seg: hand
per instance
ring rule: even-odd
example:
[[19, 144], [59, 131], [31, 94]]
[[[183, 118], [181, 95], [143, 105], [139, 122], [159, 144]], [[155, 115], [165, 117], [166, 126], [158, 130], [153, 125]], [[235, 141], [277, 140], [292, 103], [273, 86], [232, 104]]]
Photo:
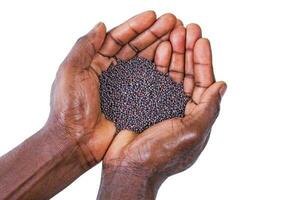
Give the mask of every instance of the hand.
[[[186, 105], [184, 118], [176, 118], [164, 121], [149, 128], [142, 133], [138, 135], [130, 131], [121, 131], [114, 139], [107, 152], [103, 161], [103, 174], [100, 191], [99, 198], [104, 199], [118, 199], [118, 194], [122, 193], [122, 199], [154, 199], [159, 186], [165, 179], [173, 174], [183, 171], [193, 164], [207, 144], [212, 126], [219, 113], [219, 107], [221, 96], [225, 93], [226, 87], [225, 82], [215, 82], [212, 65], [212, 57], [210, 44], [208, 40], [201, 37], [201, 31], [199, 26], [195, 24], [189, 24], [186, 29], [182, 26], [177, 27], [171, 34], [170, 41], [166, 41], [160, 44], [156, 52], [155, 59], [155, 63], [159, 71], [169, 74], [171, 78], [178, 82], [184, 82], [184, 90], [187, 95], [192, 96], [190, 102]], [[114, 194], [108, 194], [107, 190], [109, 186], [114, 189]]]
[[115, 134], [116, 129], [113, 123], [107, 120], [101, 112], [100, 108], [99, 85], [99, 81], [98, 76], [112, 64], [115, 63], [115, 57], [123, 59], [127, 59], [131, 58], [137, 54], [146, 57], [152, 56], [160, 43], [169, 38], [169, 33], [174, 27], [177, 19], [171, 14], [166, 14], [157, 19], [154, 11], [146, 11], [130, 19], [107, 33], [104, 23], [100, 23], [86, 35], [80, 38], [74, 46], [69, 54], [59, 68], [57, 75], [52, 87], [51, 102], [51, 112], [46, 127], [52, 129], [63, 131], [70, 139], [75, 140], [82, 152], [84, 158], [88, 165], [93, 165], [101, 160]]
[[126, 60], [137, 54], [141, 56], [151, 57], [160, 43], [169, 38], [169, 32], [175, 27], [176, 19], [172, 14], [165, 14], [157, 20], [154, 12], [147, 11], [132, 18], [107, 33], [104, 24], [100, 23], [86, 35], [79, 39], [59, 68], [57, 75], [52, 87], [51, 100], [51, 110], [47, 123], [42, 129], [15, 148], [0, 158], [0, 199], [49, 199], [63, 189], [95, 164], [101, 160], [115, 134], [115, 127], [113, 123], [106, 120], [100, 110], [99, 85], [98, 75], [115, 61], [115, 56]]

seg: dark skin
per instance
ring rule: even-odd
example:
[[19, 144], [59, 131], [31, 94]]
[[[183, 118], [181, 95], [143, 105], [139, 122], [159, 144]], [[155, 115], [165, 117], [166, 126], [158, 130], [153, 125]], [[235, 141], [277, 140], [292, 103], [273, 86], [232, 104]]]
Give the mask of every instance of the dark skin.
[[218, 116], [221, 98], [224, 94], [226, 89], [226, 84], [223, 82], [215, 82], [212, 65], [212, 57], [210, 44], [208, 40], [201, 37], [201, 31], [199, 26], [195, 24], [190, 24], [185, 28], [179, 25], [171, 33], [170, 40], [160, 44], [156, 52], [155, 62], [159, 71], [166, 73], [176, 82], [184, 82], [184, 87], [185, 93], [191, 97], [190, 102], [186, 105], [184, 118], [175, 118], [161, 122], [147, 129], [139, 135], [131, 131], [122, 131], [115, 137], [106, 154], [103, 161], [103, 167], [101, 183], [99, 190], [98, 199], [109, 200], [119, 199], [126, 200], [150, 200], [155, 199], [158, 190], [161, 184], [171, 175], [184, 171], [195, 162], [205, 147], [208, 141], [212, 126]]
[[[207, 141], [211, 126], [216, 117], [220, 94], [224, 93], [225, 83], [213, 83], [211, 64], [204, 59], [211, 57], [204, 39], [200, 41], [201, 31], [194, 25], [189, 25], [193, 28], [184, 29], [180, 21], [171, 14], [166, 14], [157, 19], [155, 13], [151, 11], [147, 11], [132, 18], [107, 33], [104, 24], [100, 23], [86, 35], [79, 39], [59, 68], [57, 75], [52, 87], [51, 98], [51, 110], [48, 120], [42, 129], [17, 147], [0, 158], [0, 199], [48, 199], [63, 189], [77, 178], [104, 158], [104, 167], [99, 199], [154, 199], [160, 184], [170, 175], [183, 170], [188, 167], [201, 152]], [[105, 118], [100, 109], [99, 86], [98, 76], [111, 65], [115, 63], [115, 57], [122, 59], [129, 59], [136, 55], [153, 60], [157, 66], [157, 70], [167, 73], [177, 82], [183, 81], [186, 94], [191, 96], [193, 100], [187, 105], [185, 117], [181, 118], [168, 120], [153, 126], [140, 135], [125, 130], [116, 135], [116, 129], [114, 124]], [[137, 187], [126, 188], [123, 184], [136, 185]], [[191, 58], [191, 48], [200, 54], [193, 53]], [[201, 73], [195, 69], [202, 68]]]
[[146, 57], [154, 55], [156, 48], [161, 42], [169, 39], [169, 34], [176, 24], [177, 18], [171, 14], [166, 14], [157, 19], [154, 11], [148, 11], [135, 16], [107, 33], [104, 23], [100, 23], [86, 35], [80, 38], [76, 43], [69, 54], [60, 66], [52, 87], [51, 98], [51, 110], [48, 120], [42, 129], [17, 147], [0, 158], [0, 199], [48, 199], [63, 189], [86, 171], [102, 160], [116, 133], [115, 125], [104, 117], [100, 109], [99, 84], [98, 76], [114, 62], [116, 57], [123, 59], [129, 59], [136, 55]]

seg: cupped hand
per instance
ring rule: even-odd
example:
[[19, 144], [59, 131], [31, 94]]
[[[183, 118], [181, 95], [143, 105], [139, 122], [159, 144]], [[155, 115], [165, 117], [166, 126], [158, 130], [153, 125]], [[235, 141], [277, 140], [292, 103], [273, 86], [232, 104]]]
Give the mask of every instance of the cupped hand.
[[106, 33], [106, 29], [104, 24], [100, 23], [93, 28], [89, 33], [79, 39], [61, 65], [58, 71], [52, 87], [51, 100], [51, 109], [49, 118], [47, 122], [46, 127], [57, 131], [61, 131], [67, 134], [68, 138], [76, 142], [84, 157], [86, 162], [91, 164], [99, 162], [102, 158], [113, 138], [116, 130], [114, 124], [106, 119], [102, 113], [100, 108], [99, 85], [99, 75], [111, 65], [115, 63], [116, 58], [124, 59], [128, 59], [138, 54], [139, 55], [149, 56], [153, 55], [158, 45], [163, 41], [169, 39], [169, 34], [176, 24], [176, 18], [171, 14], [166, 14], [157, 19], [154, 11], [146, 11], [130, 19]]
[[184, 92], [192, 98], [187, 104], [185, 110], [185, 116], [182, 118], [175, 118], [163, 121], [147, 129], [142, 133], [138, 135], [130, 131], [122, 131], [116, 136], [106, 154], [104, 160], [104, 174], [112, 168], [112, 171], [125, 170], [125, 173], [150, 177], [155, 180], [158, 179], [159, 184], [171, 175], [182, 171], [186, 169], [194, 163], [206, 145], [211, 131], [212, 126], [218, 115], [221, 98], [227, 88], [224, 82], [215, 82], [212, 65], [212, 56], [210, 44], [208, 40], [201, 37], [201, 30], [199, 26], [195, 24], [190, 24], [185, 28], [181, 25], [174, 29], [170, 36], [170, 41], [162, 42], [158, 47], [155, 54], [154, 60], [158, 70], [164, 73], [168, 73], [171, 78], [177, 82], [184, 82]]

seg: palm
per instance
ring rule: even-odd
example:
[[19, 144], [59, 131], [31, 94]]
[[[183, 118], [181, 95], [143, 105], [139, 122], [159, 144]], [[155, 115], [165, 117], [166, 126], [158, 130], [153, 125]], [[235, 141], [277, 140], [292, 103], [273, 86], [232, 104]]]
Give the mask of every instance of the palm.
[[[158, 172], [162, 175], [168, 176], [182, 171], [192, 165], [205, 146], [209, 138], [210, 129], [206, 120], [200, 120], [207, 117], [207, 112], [201, 112], [201, 108], [195, 108], [195, 111], [191, 111], [183, 118], [175, 118], [163, 121], [149, 128], [139, 135], [127, 146], [122, 150], [121, 157], [129, 157], [129, 163], [139, 163], [140, 166], [147, 166], [147, 169], [151, 170], [151, 173]], [[188, 107], [194, 107], [193, 103], [189, 102]], [[215, 119], [216, 116], [212, 116], [210, 122]], [[153, 169], [159, 171], [152, 171]]]
[[177, 19], [171, 14], [166, 14], [156, 20], [155, 12], [147, 11], [132, 18], [107, 33], [103, 24], [99, 25], [85, 36], [80, 38], [70, 53], [61, 66], [53, 86], [51, 103], [52, 107], [52, 116], [62, 124], [72, 137], [78, 141], [82, 149], [86, 149], [86, 156], [97, 161], [101, 160], [104, 154], [115, 134], [115, 127], [113, 123], [107, 120], [101, 112], [100, 106], [99, 87], [99, 75], [111, 65], [115, 63], [115, 58], [125, 59], [129, 59], [136, 55], [142, 56], [149, 59], [153, 56], [158, 45], [163, 41], [169, 38], [169, 33], [175, 25]]
[[[114, 140], [107, 153], [104, 160], [104, 165], [137, 165], [141, 168], [147, 168], [150, 173], [157, 172], [162, 175], [166, 173], [166, 176], [182, 171], [191, 165], [196, 159], [205, 146], [209, 136], [210, 128], [218, 113], [217, 98], [212, 99], [210, 93], [224, 83], [214, 83], [214, 78], [212, 68], [211, 50], [208, 40], [201, 38], [201, 31], [198, 25], [192, 24], [185, 29], [183, 26], [179, 26], [171, 33], [170, 42], [167, 41], [160, 44], [156, 51], [155, 62], [158, 70], [169, 75], [175, 82], [184, 82], [184, 91], [191, 99], [186, 106], [184, 118], [176, 118], [167, 120], [159, 123], [149, 128], [139, 135], [129, 131], [121, 131]], [[207, 91], [210, 86], [211, 91]]]

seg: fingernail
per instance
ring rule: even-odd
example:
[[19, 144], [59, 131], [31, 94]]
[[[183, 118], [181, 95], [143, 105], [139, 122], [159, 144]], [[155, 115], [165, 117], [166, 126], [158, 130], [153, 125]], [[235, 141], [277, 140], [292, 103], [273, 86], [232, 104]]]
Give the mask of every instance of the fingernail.
[[226, 84], [222, 84], [224, 85], [219, 89], [219, 93], [221, 96], [222, 97], [223, 97], [227, 89], [227, 85]]
[[103, 22], [101, 22], [97, 23], [94, 27], [93, 30], [96, 30], [99, 26], [103, 25]]

